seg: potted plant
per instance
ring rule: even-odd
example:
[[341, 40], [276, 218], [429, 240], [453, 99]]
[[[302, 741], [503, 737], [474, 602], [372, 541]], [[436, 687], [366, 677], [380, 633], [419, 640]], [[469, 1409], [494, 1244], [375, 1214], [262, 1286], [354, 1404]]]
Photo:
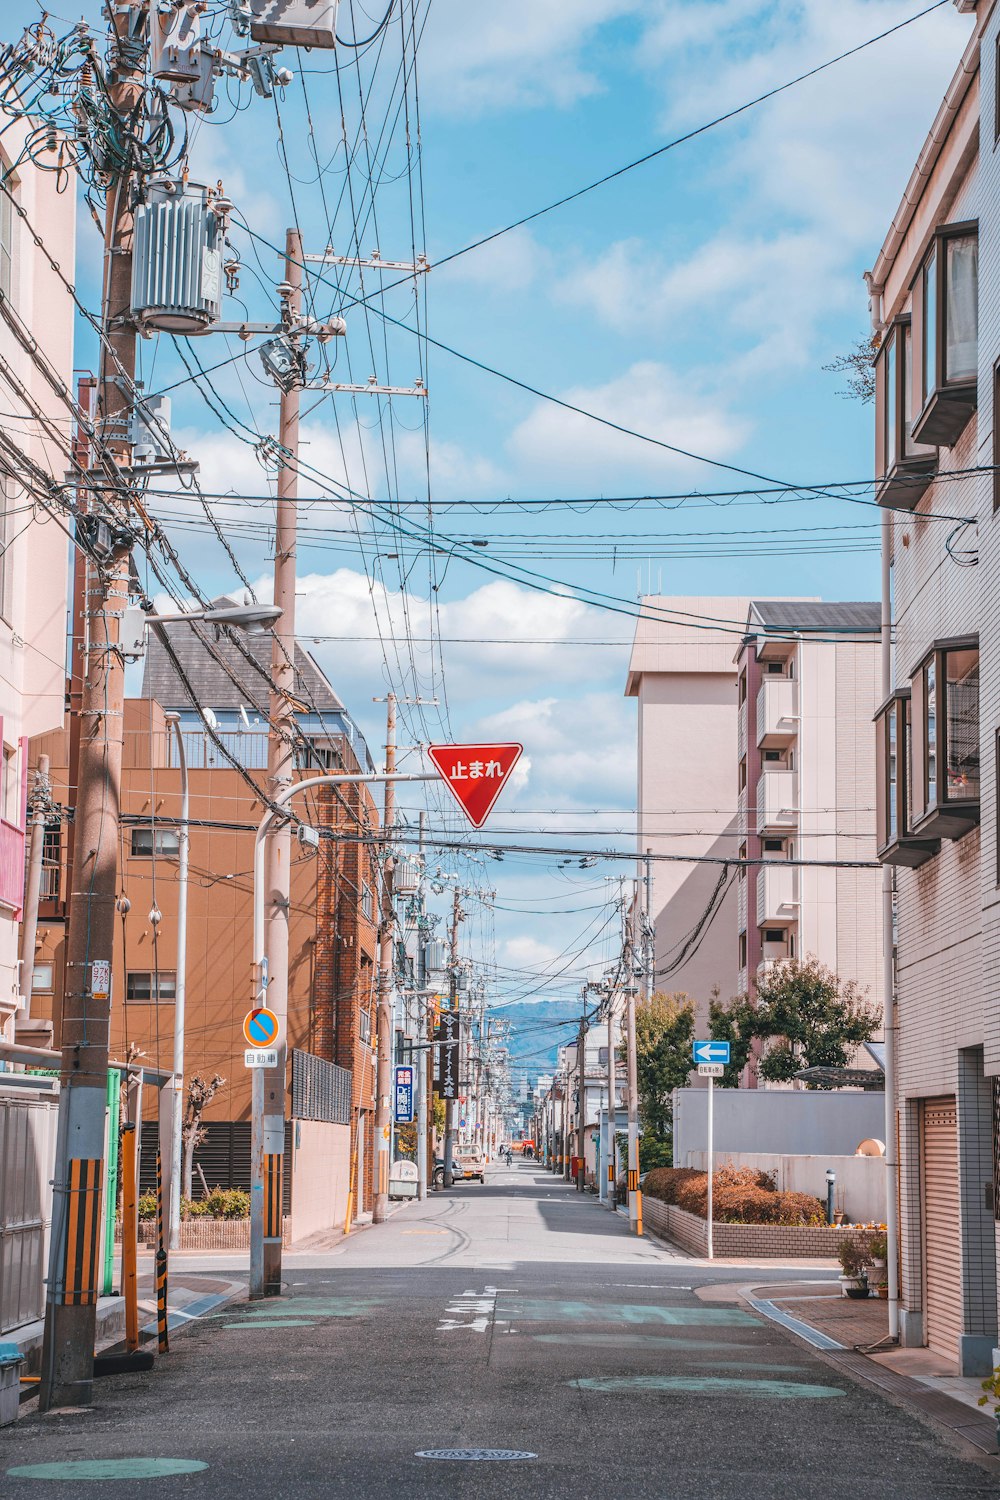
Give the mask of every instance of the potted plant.
[[997, 1441], [998, 1451], [1000, 1451], [1000, 1366], [996, 1366], [991, 1375], [981, 1382], [984, 1393], [978, 1400], [978, 1405], [984, 1406], [993, 1401], [993, 1415], [997, 1425]]
[[842, 1273], [839, 1279], [843, 1296], [856, 1299], [868, 1298], [869, 1288], [866, 1270], [869, 1258], [867, 1244], [852, 1236], [846, 1235], [839, 1240], [838, 1255], [842, 1269]]
[[872, 1273], [869, 1279], [874, 1282], [876, 1290], [878, 1296], [884, 1299], [888, 1298], [887, 1264], [887, 1237], [885, 1231], [878, 1230], [871, 1235], [869, 1242], [869, 1263]]

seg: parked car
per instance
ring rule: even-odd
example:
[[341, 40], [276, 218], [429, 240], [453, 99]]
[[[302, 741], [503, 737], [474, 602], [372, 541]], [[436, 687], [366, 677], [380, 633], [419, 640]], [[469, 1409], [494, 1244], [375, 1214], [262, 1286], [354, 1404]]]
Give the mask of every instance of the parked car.
[[[433, 1177], [433, 1185], [438, 1188], [444, 1185], [444, 1158], [435, 1158]], [[464, 1180], [464, 1169], [461, 1163], [457, 1158], [453, 1157], [452, 1162], [452, 1174], [453, 1182]]]
[[486, 1159], [483, 1153], [476, 1151], [471, 1152], [458, 1152], [458, 1160], [461, 1167], [463, 1180], [478, 1180], [482, 1185], [485, 1181], [485, 1173]]

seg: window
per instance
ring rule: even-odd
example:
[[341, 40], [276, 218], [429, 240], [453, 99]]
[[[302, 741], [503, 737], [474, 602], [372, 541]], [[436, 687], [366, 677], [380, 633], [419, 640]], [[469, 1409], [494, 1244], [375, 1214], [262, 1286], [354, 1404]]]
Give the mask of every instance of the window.
[[739, 943], [738, 947], [739, 959], [739, 968], [744, 969], [747, 964], [747, 934], [743, 932], [739, 934]]
[[171, 971], [161, 971], [156, 975], [147, 971], [130, 971], [126, 977], [126, 1000], [138, 1003], [172, 1003], [176, 997], [176, 973]]
[[52, 962], [36, 963], [32, 975], [32, 991], [49, 992], [53, 991], [54, 967]]
[[3, 749], [2, 782], [0, 789], [0, 814], [5, 821], [17, 824], [19, 811], [19, 791], [17, 770], [18, 756], [16, 748], [4, 743]]
[[912, 337], [910, 316], [894, 319], [886, 330], [876, 363], [877, 499], [881, 504], [914, 509], [925, 492], [936, 469], [937, 450], [934, 446], [915, 442], [912, 433]]
[[374, 898], [372, 889], [368, 883], [364, 882], [362, 885], [361, 898], [361, 906], [362, 914], [371, 921], [374, 916]]
[[43, 836], [43, 844], [40, 895], [41, 900], [55, 901], [59, 899], [61, 866], [61, 823], [55, 822], [46, 825]]
[[746, 789], [747, 783], [747, 766], [746, 759], [744, 756], [739, 763], [739, 791]]
[[960, 435], [977, 405], [978, 349], [978, 226], [974, 221], [940, 227], [917, 279], [921, 326], [921, 393], [924, 405], [913, 427], [913, 438], [923, 443], [951, 446]]
[[765, 928], [763, 934], [763, 942], [771, 944], [779, 944], [784, 943], [786, 934], [784, 929], [770, 928]]
[[784, 840], [780, 838], [764, 838], [762, 842], [763, 851], [766, 853], [772, 852], [783, 853], [785, 848]]
[[782, 753], [778, 750], [765, 750], [763, 753], [763, 763], [780, 763], [782, 758]]
[[131, 833], [131, 853], [133, 857], [177, 857], [179, 853], [179, 833], [177, 829], [154, 826], [132, 828]]
[[739, 844], [738, 851], [738, 858], [742, 861], [746, 861], [748, 850], [748, 845], [746, 840], [744, 840]]
[[745, 671], [740, 674], [738, 686], [738, 699], [739, 705], [743, 705], [747, 699], [747, 675]]
[[939, 851], [940, 843], [935, 839], [918, 839], [912, 836], [910, 808], [911, 760], [910, 693], [904, 689], [896, 692], [880, 710], [876, 718], [876, 758], [877, 776], [876, 797], [878, 858], [884, 863], [917, 867]]
[[[918, 668], [912, 683], [912, 725], [909, 784], [912, 830], [922, 837], [930, 834], [957, 839], [979, 820], [980, 776], [979, 714], [979, 651], [977, 641], [967, 640], [936, 645]], [[898, 782], [898, 726], [895, 776]]]
[[768, 675], [782, 675], [783, 671], [783, 664], [779, 661], [767, 661], [766, 666]]
[[362, 1042], [368, 1044], [371, 1040], [371, 1015], [367, 1009], [363, 1008], [359, 1012], [359, 1034]]

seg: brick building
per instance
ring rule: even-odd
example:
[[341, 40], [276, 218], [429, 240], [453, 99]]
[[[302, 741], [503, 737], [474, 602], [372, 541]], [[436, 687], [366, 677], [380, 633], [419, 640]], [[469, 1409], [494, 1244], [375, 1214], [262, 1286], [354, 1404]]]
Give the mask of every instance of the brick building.
[[[205, 1116], [209, 1136], [196, 1155], [210, 1185], [244, 1185], [249, 1180], [250, 1074], [243, 1064], [242, 1020], [253, 1001], [252, 877], [255, 830], [265, 810], [261, 796], [267, 761], [267, 682], [228, 640], [212, 641], [212, 655], [190, 626], [171, 626], [170, 642], [215, 734], [210, 732], [160, 643], [150, 634], [142, 697], [126, 700], [119, 913], [114, 959], [111, 1054], [121, 1059], [136, 1044], [152, 1065], [169, 1070], [172, 1060], [176, 961], [180, 776], [176, 736], [166, 715], [178, 716], [189, 772], [190, 819], [185, 1074], [225, 1078]], [[297, 1082], [318, 1058], [350, 1072], [350, 1117], [324, 1121], [345, 1127], [337, 1152], [356, 1151], [361, 1208], [371, 1203], [377, 930], [378, 850], [372, 842], [358, 842], [379, 829], [379, 814], [367, 787], [353, 786], [300, 798], [296, 811], [322, 834], [319, 849], [293, 846], [287, 1036], [289, 1156], [301, 1145], [302, 1129], [296, 1117]], [[372, 769], [365, 741], [315, 661], [299, 648], [296, 661], [300, 775], [329, 769], [354, 774]], [[66, 821], [48, 838], [35, 970], [34, 1015], [52, 1014], [58, 1046], [66, 917], [67, 830]], [[34, 740], [31, 754], [49, 753], [54, 797], [68, 810], [74, 804], [68, 730]], [[271, 639], [247, 637], [247, 645], [266, 669]]]

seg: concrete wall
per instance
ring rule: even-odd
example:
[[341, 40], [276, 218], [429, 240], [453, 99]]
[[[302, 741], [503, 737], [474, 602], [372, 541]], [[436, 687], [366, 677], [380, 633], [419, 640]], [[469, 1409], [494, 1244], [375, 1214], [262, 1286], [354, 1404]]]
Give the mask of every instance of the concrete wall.
[[315, 1233], [342, 1228], [346, 1213], [350, 1166], [351, 1131], [350, 1126], [317, 1121], [297, 1120], [293, 1122], [292, 1177], [292, 1241], [299, 1241]]
[[[880, 1092], [823, 1092], [795, 1090], [714, 1089], [714, 1148], [717, 1155], [748, 1150], [771, 1154], [838, 1155], [851, 1157], [861, 1141], [867, 1138], [882, 1139], [884, 1128], [884, 1095]], [[674, 1090], [674, 1164], [687, 1166], [689, 1153], [706, 1149], [708, 1090]]]
[[[747, 1167], [772, 1173], [779, 1190], [812, 1194], [825, 1204], [827, 1195], [826, 1171], [831, 1168], [836, 1174], [834, 1205], [853, 1223], [883, 1222], [885, 1218], [886, 1192], [886, 1170], [884, 1158], [834, 1154], [796, 1155], [734, 1151], [713, 1153], [715, 1172], [724, 1166]], [[707, 1154], [703, 1151], [691, 1151], [683, 1165], [706, 1170]]]

